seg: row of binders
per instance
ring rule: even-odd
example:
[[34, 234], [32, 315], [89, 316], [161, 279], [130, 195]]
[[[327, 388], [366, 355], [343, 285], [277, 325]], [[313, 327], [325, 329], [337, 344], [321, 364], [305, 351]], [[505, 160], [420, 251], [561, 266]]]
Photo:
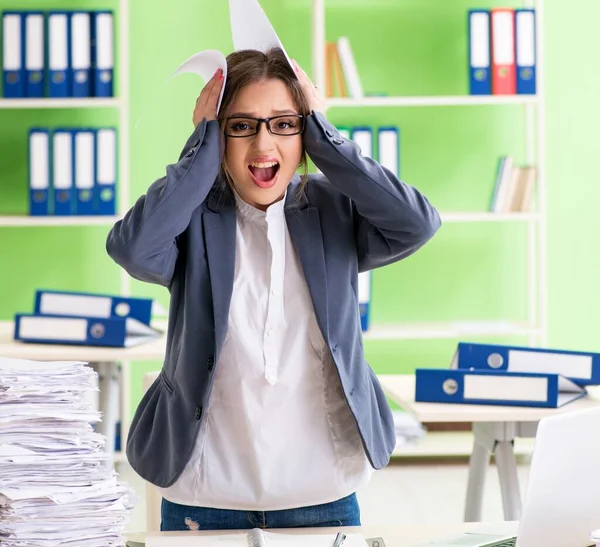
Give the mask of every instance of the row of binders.
[[530, 8], [498, 8], [493, 10], [477, 9], [470, 10], [468, 15], [469, 37], [469, 69], [470, 93], [474, 95], [499, 95], [536, 94], [536, 11]]
[[540, 348], [460, 342], [449, 370], [422, 368], [416, 370], [416, 383], [415, 400], [421, 402], [540, 407], [547, 408], [557, 408], [585, 396], [587, 386], [600, 385], [600, 354], [596, 353]]
[[3, 27], [2, 53], [3, 93], [5, 98], [24, 98], [113, 97], [114, 46], [114, 19], [112, 11], [50, 11], [46, 13], [39, 11], [6, 11], [2, 13]]
[[528, 165], [522, 166], [516, 165], [511, 156], [503, 156], [499, 159], [491, 206], [491, 211], [496, 213], [515, 212], [531, 212], [533, 209], [533, 205], [536, 177], [536, 167]]
[[29, 132], [29, 211], [32, 216], [54, 215], [58, 216], [79, 215], [116, 215], [117, 164], [117, 137], [115, 128], [59, 128], [52, 131], [42, 128], [32, 128]]
[[336, 42], [331, 41], [326, 43], [325, 73], [326, 79], [326, 97], [332, 97], [336, 96], [344, 98], [348, 96], [355, 99], [361, 99], [364, 95], [363, 88], [354, 57], [349, 38], [345, 36], [341, 36]]
[[[359, 126], [355, 127], [337, 127], [339, 134], [345, 138], [353, 141], [358, 145], [363, 156], [375, 159], [385, 168], [392, 172], [396, 177], [400, 177], [400, 135], [399, 128], [392, 126], [380, 127], [375, 130], [366, 126]], [[372, 284], [372, 271], [358, 273], [358, 298], [362, 331], [368, 331], [370, 323]]]
[[14, 340], [32, 343], [112, 347], [131, 347], [148, 342], [159, 337], [161, 333], [151, 326], [152, 315], [164, 314], [164, 310], [152, 299], [90, 293], [65, 291], [37, 290], [35, 295], [34, 310], [32, 314], [15, 314]]

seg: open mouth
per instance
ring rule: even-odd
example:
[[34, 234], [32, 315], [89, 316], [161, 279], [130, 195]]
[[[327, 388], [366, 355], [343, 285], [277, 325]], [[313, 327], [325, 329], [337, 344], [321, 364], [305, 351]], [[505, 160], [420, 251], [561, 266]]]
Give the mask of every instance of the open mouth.
[[275, 184], [280, 166], [278, 162], [274, 161], [267, 162], [254, 162], [249, 165], [248, 168], [254, 181], [259, 187], [266, 188], [273, 186]]

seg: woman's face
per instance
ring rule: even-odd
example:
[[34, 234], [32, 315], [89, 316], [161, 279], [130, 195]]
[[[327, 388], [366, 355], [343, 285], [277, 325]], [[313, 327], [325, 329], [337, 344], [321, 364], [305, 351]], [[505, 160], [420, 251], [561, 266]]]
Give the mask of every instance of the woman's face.
[[[300, 162], [302, 155], [302, 134], [290, 135], [274, 135], [269, 132], [265, 123], [261, 123], [257, 135], [246, 137], [226, 137], [225, 163], [236, 190], [242, 199], [249, 204], [264, 210], [270, 205], [282, 198]], [[284, 115], [298, 114], [287, 86], [280, 80], [270, 79], [250, 84], [243, 89], [232, 104], [228, 118], [267, 118]], [[235, 132], [239, 134], [251, 127], [256, 122], [241, 119], [233, 120], [227, 119], [225, 133]], [[280, 131], [293, 132], [294, 123], [299, 130], [302, 120], [291, 117], [272, 121]]]

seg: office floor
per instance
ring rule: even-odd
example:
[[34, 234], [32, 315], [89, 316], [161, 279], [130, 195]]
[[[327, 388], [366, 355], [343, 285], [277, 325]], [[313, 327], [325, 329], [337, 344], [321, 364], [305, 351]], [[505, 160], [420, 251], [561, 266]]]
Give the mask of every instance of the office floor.
[[[462, 522], [468, 466], [463, 462], [439, 462], [432, 464], [401, 460], [374, 474], [372, 481], [367, 487], [358, 493], [363, 525], [413, 524]], [[126, 463], [120, 463], [118, 469], [120, 479], [129, 483], [140, 497], [141, 501], [132, 512], [127, 531], [138, 532], [145, 530], [144, 484]], [[488, 471], [483, 511], [483, 520], [492, 521], [503, 520], [502, 505], [498, 480], [495, 466], [491, 465]], [[528, 465], [519, 465], [519, 473], [521, 492], [525, 488], [528, 475]]]

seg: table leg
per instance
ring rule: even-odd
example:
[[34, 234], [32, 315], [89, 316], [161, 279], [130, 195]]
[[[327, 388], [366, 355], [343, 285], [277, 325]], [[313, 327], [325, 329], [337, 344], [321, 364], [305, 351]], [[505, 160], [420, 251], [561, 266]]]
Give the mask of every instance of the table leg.
[[467, 489], [464, 518], [465, 522], [476, 522], [481, 520], [482, 505], [486, 474], [490, 458], [490, 452], [489, 447], [482, 443], [475, 437], [472, 453], [470, 457]]
[[520, 519], [521, 515], [521, 498], [517, 472], [517, 468], [514, 450], [513, 441], [506, 441], [498, 441], [495, 448], [495, 459], [498, 471], [499, 478], [502, 496], [505, 520], [510, 521], [515, 521]]
[[118, 364], [115, 362], [102, 362], [97, 364], [99, 380], [100, 395], [99, 402], [99, 409], [102, 414], [102, 420], [98, 425], [98, 432], [102, 434], [106, 437], [106, 451], [109, 455], [107, 464], [111, 467], [114, 465], [114, 458], [116, 431], [116, 422], [118, 411], [118, 402], [119, 398], [118, 385]]

